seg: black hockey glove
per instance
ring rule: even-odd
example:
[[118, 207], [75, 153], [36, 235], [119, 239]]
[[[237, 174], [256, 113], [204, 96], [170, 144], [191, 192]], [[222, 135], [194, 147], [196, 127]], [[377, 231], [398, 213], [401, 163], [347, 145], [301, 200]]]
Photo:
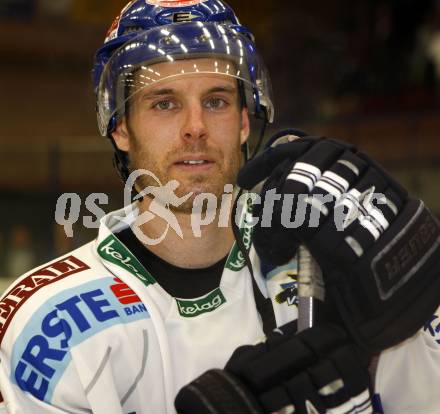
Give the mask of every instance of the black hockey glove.
[[[239, 173], [238, 182], [241, 187], [249, 190], [265, 179], [261, 193], [262, 203], [253, 209], [260, 221], [254, 228], [254, 246], [262, 259], [276, 265], [285, 263], [294, 256], [299, 243], [304, 243], [322, 268], [327, 296], [326, 301], [337, 307], [339, 315], [354, 338], [370, 352], [377, 352], [398, 343], [411, 336], [422, 326], [440, 304], [440, 224], [421, 201], [409, 197], [406, 191], [377, 164], [352, 146], [336, 140], [310, 137], [302, 137], [296, 140], [266, 149], [261, 155], [247, 163]], [[282, 196], [279, 201], [274, 196], [275, 192]]]
[[284, 414], [321, 414], [331, 412], [342, 414], [355, 413], [372, 413], [367, 366], [368, 361], [364, 354], [349, 341], [344, 330], [335, 325], [319, 325], [294, 336], [291, 331], [283, 335], [283, 330], [289, 331], [289, 324], [268, 337], [265, 342], [254, 346], [242, 346], [235, 351], [224, 370], [210, 370], [182, 389], [176, 397], [175, 405], [178, 412], [182, 414], [245, 414], [275, 413]]

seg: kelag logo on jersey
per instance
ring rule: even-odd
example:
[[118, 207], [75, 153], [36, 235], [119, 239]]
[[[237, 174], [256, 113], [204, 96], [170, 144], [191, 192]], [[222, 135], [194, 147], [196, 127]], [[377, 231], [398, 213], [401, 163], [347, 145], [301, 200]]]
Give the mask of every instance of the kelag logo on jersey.
[[214, 311], [216, 309], [226, 302], [226, 300], [219, 287], [204, 297], [200, 299], [194, 300], [188, 300], [176, 299], [177, 304], [180, 315], [184, 317], [195, 317], [201, 314]]
[[56, 385], [71, 361], [69, 349], [115, 325], [128, 323], [149, 317], [145, 306], [131, 289], [119, 279], [106, 277], [62, 292], [45, 303], [30, 319], [17, 339], [13, 348], [12, 359], [11, 380], [17, 384], [23, 391], [27, 391], [40, 400], [50, 402]]
[[131, 252], [113, 235], [111, 235], [99, 244], [98, 249], [98, 253], [103, 259], [119, 266], [132, 274], [143, 282], [147, 286], [156, 283], [155, 279], [151, 275]]

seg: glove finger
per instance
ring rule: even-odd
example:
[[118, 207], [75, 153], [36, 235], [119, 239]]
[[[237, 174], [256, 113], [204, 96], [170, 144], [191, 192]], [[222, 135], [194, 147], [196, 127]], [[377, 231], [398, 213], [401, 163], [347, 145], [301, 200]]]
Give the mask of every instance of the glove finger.
[[255, 359], [256, 359], [265, 353], [267, 349], [266, 345], [267, 344], [263, 342], [256, 345], [246, 345], [238, 347], [233, 353], [231, 357], [228, 361], [224, 369], [231, 372], [236, 375], [240, 375], [243, 369]]
[[355, 413], [365, 413], [371, 411], [371, 403], [369, 390], [370, 382], [367, 366], [367, 358], [355, 350], [353, 346], [348, 345], [336, 350], [330, 357], [344, 381], [346, 391], [351, 397], [352, 404], [356, 410]]
[[316, 328], [310, 328], [300, 332], [297, 336], [317, 357], [322, 358], [329, 354], [331, 350], [336, 348], [345, 343], [347, 339], [347, 335], [346, 331], [337, 325], [329, 323], [323, 323], [316, 326]]
[[263, 186], [262, 193], [262, 203], [263, 207], [259, 209], [259, 223], [254, 227], [253, 240], [256, 251], [268, 262], [275, 265], [283, 264], [287, 262], [295, 255], [299, 242], [296, 236], [287, 226], [283, 225], [283, 216], [282, 211], [286, 206], [285, 202], [281, 199], [281, 195], [277, 186], [284, 182], [285, 178], [278, 177], [280, 171], [285, 175], [291, 170], [292, 160], [285, 160], [272, 174]]
[[[370, 201], [364, 206], [369, 214], [373, 219], [377, 220], [379, 225], [382, 227], [388, 228], [389, 224], [391, 224], [399, 213], [403, 205], [402, 199], [398, 198], [396, 193], [393, 188], [388, 187], [384, 191], [380, 193], [378, 192], [373, 195]], [[386, 223], [383, 223], [383, 219], [385, 219]], [[383, 217], [377, 214], [381, 213]]]
[[259, 401], [265, 413], [287, 414], [296, 413], [295, 407], [294, 407], [286, 389], [282, 385], [263, 393], [259, 397]]
[[297, 321], [295, 320], [280, 327], [273, 330], [268, 336], [265, 343], [268, 350], [272, 350], [279, 346], [283, 343], [289, 341], [292, 337], [296, 335], [297, 331]]
[[288, 175], [285, 183], [281, 191], [286, 194], [307, 194], [311, 192], [322, 175], [323, 172], [333, 165], [344, 151], [344, 147], [332, 140], [320, 140], [306, 152], [295, 160], [296, 161], [292, 169]]
[[291, 128], [284, 130], [282, 130], [274, 134], [267, 142], [264, 148], [275, 147], [281, 144], [281, 143], [285, 143], [293, 141], [295, 137], [296, 139], [301, 138], [307, 137], [307, 134], [303, 131]]
[[256, 227], [253, 234], [253, 243], [257, 253], [267, 263], [272, 265], [279, 266], [286, 264], [294, 257], [299, 245], [299, 241], [293, 230], [291, 230], [284, 228], [275, 227], [278, 220], [274, 218], [273, 223], [273, 230], [269, 228]]
[[260, 356], [258, 359], [250, 361], [236, 374], [240, 375], [255, 393], [260, 393], [272, 388], [281, 382], [291, 377], [292, 372], [298, 372], [303, 370], [315, 360], [313, 353], [295, 336], [284, 343]]
[[408, 197], [408, 193], [406, 189], [399, 184], [387, 171], [374, 160], [364, 153], [358, 153], [358, 156], [364, 160], [370, 165], [374, 167], [380, 174], [381, 176], [385, 178], [390, 185], [394, 188], [396, 193], [398, 197], [404, 200]]
[[[395, 218], [395, 213], [401, 204], [392, 190], [381, 191], [381, 195], [370, 193], [362, 193], [355, 188], [351, 190], [337, 203], [331, 216], [325, 220], [318, 230], [319, 236], [311, 237], [318, 234], [316, 230], [306, 229], [298, 233], [298, 238], [304, 240], [321, 266], [329, 271], [333, 268], [336, 262], [342, 262], [347, 265], [352, 264], [368, 250], [386, 230]], [[332, 258], [333, 264], [329, 262], [328, 258]], [[315, 239], [319, 239], [316, 243]]]
[[[363, 219], [371, 215], [371, 220], [377, 221], [378, 227], [383, 227], [384, 222], [381, 217], [375, 215], [378, 206], [383, 212], [383, 216], [389, 221], [395, 217], [399, 208], [403, 204], [403, 200], [382, 174], [374, 167], [369, 166], [344, 197], [337, 203], [334, 213], [334, 219], [338, 230], [346, 230], [348, 226], [359, 218]], [[382, 204], [383, 200], [382, 197], [387, 191], [387, 202]], [[378, 233], [371, 228], [370, 229], [373, 235]], [[364, 225], [368, 228], [368, 222]], [[384, 206], [387, 208], [380, 208]]]
[[342, 248], [338, 252], [344, 260], [348, 260], [352, 263], [370, 249], [386, 230], [394, 220], [398, 212], [402, 205], [402, 202], [396, 198], [395, 192], [391, 189], [386, 189], [381, 195], [375, 194], [370, 202], [364, 202], [358, 218], [343, 232], [344, 236], [344, 242], [340, 247]]
[[279, 164], [286, 159], [294, 160], [300, 156], [318, 140], [315, 138], [302, 138], [294, 141], [266, 149], [263, 153], [246, 163], [244, 167], [240, 170], [237, 178], [237, 182], [240, 187], [250, 190], [270, 175]]
[[[321, 179], [323, 187], [340, 174], [344, 176], [339, 179], [345, 182], [354, 180], [357, 173], [363, 170], [365, 163], [347, 149], [347, 145], [331, 140], [320, 140], [314, 139], [314, 144], [292, 164], [292, 158], [287, 158], [276, 167], [265, 183], [262, 192], [262, 203], [265, 208], [258, 208], [260, 221], [254, 232], [254, 244], [257, 251], [265, 260], [272, 264], [280, 265], [289, 261], [295, 255], [299, 242], [298, 236], [301, 230], [312, 235], [318, 226], [320, 218], [319, 213], [316, 220], [316, 210], [312, 199], [312, 207], [305, 202], [316, 183]], [[284, 151], [298, 144], [300, 139], [290, 143], [281, 145], [273, 149], [274, 151], [282, 147]], [[317, 187], [315, 193], [328, 193], [322, 188]], [[322, 178], [322, 170], [327, 172], [326, 176]], [[341, 192], [346, 190], [348, 185], [344, 185]], [[333, 168], [334, 171], [327, 171], [327, 168]], [[281, 194], [283, 195], [283, 199], [277, 199]], [[342, 155], [341, 163], [337, 162]]]
[[324, 194], [330, 194], [334, 196], [337, 201], [359, 178], [366, 168], [367, 164], [355, 154], [352, 151], [346, 150], [342, 154], [323, 174], [316, 184], [313, 192]]
[[292, 321], [276, 329], [270, 333], [266, 341], [253, 345], [244, 345], [237, 348], [233, 353], [226, 365], [225, 369], [237, 375], [240, 375], [245, 367], [266, 353], [275, 349], [284, 343], [294, 340], [297, 341], [295, 336], [297, 329], [297, 325], [296, 321]]
[[[365, 205], [369, 203], [373, 195], [379, 193], [383, 193], [388, 186], [382, 177], [372, 168], [368, 168], [365, 172], [346, 194], [340, 199], [335, 207], [334, 214], [334, 221], [338, 229], [345, 229], [360, 215], [366, 215], [366, 209]], [[344, 210], [342, 208], [348, 209], [348, 214], [344, 214]]]
[[346, 150], [339, 159], [324, 172], [308, 196], [302, 198], [299, 196], [295, 214], [295, 220], [292, 227], [297, 227], [297, 231], [303, 241], [310, 239], [325, 222], [333, 217], [331, 213], [339, 199], [347, 192], [349, 188], [357, 179], [367, 166], [363, 161], [350, 151]]
[[246, 360], [248, 361], [237, 374], [242, 376], [257, 392], [270, 389], [282, 380], [287, 379], [291, 377], [292, 372], [298, 372], [304, 369], [319, 357], [326, 355], [331, 351], [344, 343], [347, 338], [346, 332], [338, 326], [333, 324], [322, 324], [318, 326], [320, 327], [307, 329], [283, 342], [269, 350], [266, 348], [266, 352], [260, 356], [257, 360]]
[[206, 372], [181, 389], [175, 399], [175, 407], [178, 413], [186, 414], [263, 414], [262, 410], [255, 397], [242, 384], [239, 380], [225, 371], [217, 369], [213, 369]]
[[[349, 185], [346, 179], [337, 174], [342, 172], [351, 182], [355, 178], [352, 170], [344, 164], [336, 163], [341, 154], [348, 153], [342, 145], [331, 140], [322, 140], [317, 143], [298, 159], [291, 169], [287, 171], [284, 184], [281, 189], [283, 196], [282, 200], [276, 201], [273, 205], [272, 214], [263, 214], [263, 218], [271, 217], [270, 225], [263, 230], [256, 230], [256, 244], [257, 252], [261, 251], [264, 257], [275, 264], [281, 264], [286, 262], [293, 256], [299, 243], [291, 243], [290, 240], [298, 240], [297, 234], [302, 232], [311, 233], [319, 226], [321, 204], [316, 206], [314, 202], [319, 203], [319, 197], [313, 197], [313, 193], [329, 195], [326, 189], [335, 178], [339, 178], [341, 182], [339, 196], [347, 189]], [[263, 191], [267, 191], [269, 187], [273, 188], [276, 184], [271, 182], [274, 174], [269, 178], [270, 184], [263, 186]], [[283, 243], [273, 243], [273, 240], [284, 241]], [[276, 176], [275, 182], [280, 182], [280, 177]], [[346, 156], [351, 160], [356, 157], [350, 155]], [[364, 165], [358, 161], [359, 169]], [[321, 188], [315, 186], [321, 182]], [[326, 169], [332, 167], [334, 171]], [[321, 175], [324, 170], [325, 176]]]
[[[384, 193], [388, 185], [377, 172], [371, 168], [367, 168], [360, 178], [351, 189], [338, 200], [330, 217], [324, 222], [319, 230], [320, 245], [337, 246], [343, 246], [343, 251], [334, 250], [336, 255], [346, 261], [352, 261], [358, 258], [356, 241], [352, 235], [358, 228], [364, 228], [368, 246], [377, 239], [380, 234], [380, 230], [376, 228], [375, 223], [384, 225], [382, 226], [387, 228], [387, 223], [381, 212], [371, 201], [376, 199], [375, 193]], [[320, 248], [314, 249], [310, 246], [314, 250], [311, 250], [322, 267], [327, 264], [320, 262], [320, 256], [326, 256], [325, 252], [319, 252]], [[393, 214], [391, 210], [387, 215], [389, 217]], [[347, 251], [350, 253], [346, 256]]]
[[297, 322], [298, 321], [294, 320], [274, 329], [273, 334], [274, 336], [281, 337], [285, 338], [287, 340], [291, 336], [296, 334], [297, 332]]
[[303, 372], [284, 383], [289, 396], [295, 408], [294, 414], [304, 414], [317, 413], [322, 414], [326, 413], [326, 407], [310, 377], [307, 372]]
[[345, 387], [345, 382], [331, 360], [324, 360], [309, 369], [309, 374], [321, 398], [327, 409], [336, 409], [341, 413], [353, 411], [354, 406], [351, 400], [351, 397], [348, 393]]

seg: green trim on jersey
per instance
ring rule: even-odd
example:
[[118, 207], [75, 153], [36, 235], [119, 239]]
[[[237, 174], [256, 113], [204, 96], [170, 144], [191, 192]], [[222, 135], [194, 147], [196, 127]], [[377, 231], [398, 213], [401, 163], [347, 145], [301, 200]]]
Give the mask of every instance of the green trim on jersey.
[[226, 299], [223, 294], [219, 287], [215, 289], [203, 297], [199, 299], [191, 300], [176, 299], [177, 304], [179, 312], [182, 317], [195, 317], [201, 314], [214, 311], [226, 302]]
[[147, 286], [157, 283], [154, 278], [131, 252], [121, 243], [117, 237], [112, 234], [99, 244], [97, 251], [102, 258], [126, 270], [143, 282]]
[[[253, 222], [252, 210], [251, 205], [248, 204], [248, 208], [246, 212], [242, 215], [240, 222], [240, 234], [244, 245], [246, 249], [247, 253], [249, 253], [251, 246], [252, 242]], [[225, 268], [226, 268], [232, 271], [237, 272], [241, 270], [245, 267], [246, 263], [243, 253], [239, 248], [236, 241], [226, 261]]]

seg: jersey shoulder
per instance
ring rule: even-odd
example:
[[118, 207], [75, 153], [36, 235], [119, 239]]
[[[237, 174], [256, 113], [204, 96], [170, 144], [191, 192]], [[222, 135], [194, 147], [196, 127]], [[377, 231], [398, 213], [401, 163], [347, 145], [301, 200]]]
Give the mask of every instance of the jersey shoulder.
[[15, 280], [4, 292], [0, 300], [0, 345], [9, 327], [13, 323], [23, 324], [27, 318], [34, 314], [37, 310], [50, 304], [53, 298], [68, 290], [87, 282], [105, 277], [108, 273], [94, 252], [94, 242], [90, 242], [69, 253], [29, 271]]
[[86, 360], [88, 365], [99, 364], [102, 358], [101, 354], [112, 340], [117, 345], [132, 331], [138, 326], [143, 326], [148, 320], [149, 314], [137, 295], [120, 279], [105, 268], [96, 252], [96, 242], [91, 242], [74, 251], [28, 272], [11, 285], [0, 300], [0, 368], [14, 389], [19, 393], [23, 391], [40, 401], [52, 404], [56, 402], [64, 387], [77, 390], [81, 388], [78, 384], [76, 366]]

